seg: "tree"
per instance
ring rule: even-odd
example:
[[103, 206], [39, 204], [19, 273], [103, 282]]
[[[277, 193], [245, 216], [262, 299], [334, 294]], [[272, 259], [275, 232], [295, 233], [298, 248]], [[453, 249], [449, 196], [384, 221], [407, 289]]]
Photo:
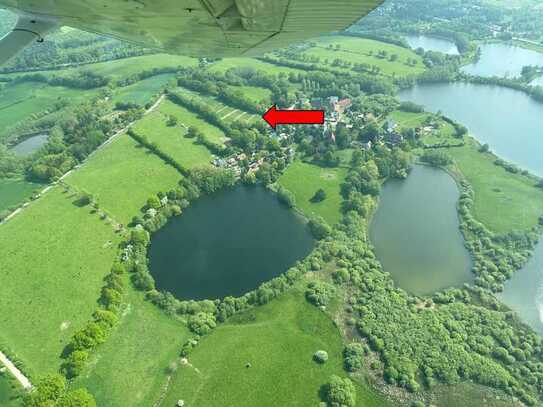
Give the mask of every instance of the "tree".
[[335, 288], [333, 285], [320, 281], [316, 281], [308, 284], [307, 288], [305, 292], [306, 299], [313, 304], [317, 306], [326, 306], [329, 302], [331, 298], [335, 293]]
[[326, 199], [326, 192], [321, 188], [319, 189], [318, 189], [310, 201], [314, 203], [322, 202], [322, 201]]
[[326, 222], [322, 217], [318, 216], [311, 219], [308, 224], [310, 230], [313, 235], [317, 240], [321, 240], [325, 238], [330, 235], [332, 229]]
[[421, 160], [433, 166], [440, 167], [444, 167], [452, 164], [453, 160], [449, 155], [444, 152], [440, 151], [432, 151], [428, 150], [422, 155]]
[[174, 127], [178, 124], [178, 120], [177, 117], [173, 116], [169, 116], [168, 121], [167, 119], [166, 125], [169, 127]]
[[151, 196], [147, 201], [147, 206], [150, 208], [154, 209], [158, 209], [161, 207], [161, 203], [159, 198], [158, 197], [154, 195], [155, 196]]
[[347, 378], [343, 379], [335, 375], [330, 377], [329, 383], [324, 386], [324, 392], [325, 400], [328, 404], [329, 407], [354, 407], [356, 404], [356, 390], [351, 380]]
[[294, 194], [282, 186], [279, 186], [278, 190], [277, 191], [277, 196], [279, 201], [288, 207], [291, 208], [295, 206], [296, 202]]
[[58, 374], [53, 374], [44, 377], [37, 385], [33, 392], [27, 393], [23, 399], [23, 407], [96, 407], [96, 403], [92, 395], [86, 389], [82, 388], [69, 392], [67, 390], [67, 384], [65, 378]]
[[323, 364], [327, 362], [329, 357], [327, 352], [323, 350], [319, 350], [314, 354], [313, 359], [318, 363]]
[[344, 361], [346, 370], [350, 372], [356, 371], [362, 368], [363, 364], [364, 349], [360, 343], [351, 343], [346, 346], [343, 353], [344, 357]]

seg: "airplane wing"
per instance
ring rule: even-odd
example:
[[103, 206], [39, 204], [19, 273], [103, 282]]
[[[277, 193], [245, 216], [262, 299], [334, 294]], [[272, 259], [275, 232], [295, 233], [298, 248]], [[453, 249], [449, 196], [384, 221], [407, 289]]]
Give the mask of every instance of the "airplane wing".
[[33, 39], [40, 39], [54, 26], [68, 26], [117, 38], [167, 52], [195, 56], [252, 56], [296, 42], [346, 28], [381, 4], [383, 0], [84, 0], [0, 0], [0, 5], [20, 15], [19, 23], [13, 32], [0, 41], [0, 64], [14, 48], [22, 48], [28, 44], [29, 34], [34, 34]]

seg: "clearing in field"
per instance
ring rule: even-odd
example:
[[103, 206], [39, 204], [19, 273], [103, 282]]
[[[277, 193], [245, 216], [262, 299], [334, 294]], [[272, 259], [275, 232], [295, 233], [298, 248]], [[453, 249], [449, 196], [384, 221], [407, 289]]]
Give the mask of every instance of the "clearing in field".
[[142, 106], [151, 101], [151, 99], [154, 95], [158, 94], [175, 75], [173, 74], [161, 74], [140, 81], [128, 86], [116, 89], [114, 96], [112, 98], [113, 103], [121, 102], [128, 103], [136, 103]]
[[167, 370], [171, 363], [179, 363], [179, 352], [183, 344], [189, 337], [188, 329], [180, 322], [168, 316], [156, 307], [143, 299], [143, 294], [128, 288], [121, 320], [105, 344], [101, 345], [92, 355], [85, 371], [75, 382], [73, 387], [87, 387], [95, 397], [98, 405], [114, 407], [135, 406], [147, 407], [155, 405], [168, 382]]
[[126, 134], [122, 134], [103, 148], [99, 150], [79, 169], [64, 180], [80, 191], [85, 191], [92, 194], [100, 205], [100, 207], [117, 221], [123, 224], [129, 223], [133, 216], [140, 214], [140, 210], [151, 195], [161, 191], [166, 191], [174, 187], [182, 176], [171, 166], [166, 164], [157, 156], [133, 140]]
[[[218, 326], [212, 333], [203, 338], [188, 358], [188, 363], [182, 364], [173, 378], [163, 405], [174, 406], [178, 400], [184, 400], [186, 406], [220, 407], [234, 405], [239, 407], [308, 406], [319, 406], [319, 390], [332, 374], [344, 376], [342, 355], [343, 345], [339, 332], [327, 315], [305, 301], [302, 289], [295, 288], [288, 293], [266, 305], [231, 318], [229, 322]], [[367, 407], [387, 405], [384, 401], [367, 387], [360, 384], [357, 388], [357, 405]], [[330, 359], [324, 364], [318, 364], [312, 360], [316, 350], [326, 350]]]
[[[337, 223], [341, 218], [341, 208], [342, 198], [340, 192], [340, 186], [347, 174], [347, 169], [343, 168], [328, 168], [320, 167], [316, 165], [298, 161], [290, 165], [286, 171], [280, 178], [278, 182], [283, 186], [294, 194], [296, 199], [296, 205], [305, 215], [309, 216], [320, 215], [331, 225]], [[311, 199], [321, 187], [326, 193], [326, 200], [316, 203], [311, 202]]]
[[[175, 105], [168, 101], [164, 101], [159, 110], [148, 115], [138, 122], [134, 128], [138, 134], [146, 136], [150, 142], [156, 143], [159, 149], [174, 158], [177, 162], [185, 167], [191, 168], [198, 165], [209, 164], [212, 158], [211, 154], [205, 146], [197, 144], [195, 139], [186, 138], [187, 128], [180, 124], [173, 126], [167, 126], [168, 116], [173, 115], [181, 120], [192, 114], [180, 106]], [[205, 122], [207, 130], [207, 126], [212, 127]], [[209, 137], [215, 141], [216, 137], [213, 138]], [[199, 120], [196, 116], [194, 120]], [[197, 128], [202, 128], [198, 124]], [[163, 113], [167, 111], [167, 115]]]
[[[331, 63], [336, 59], [347, 61], [353, 63], [363, 63], [376, 66], [380, 68], [382, 73], [386, 75], [394, 75], [407, 76], [421, 74], [425, 69], [422, 58], [409, 49], [368, 39], [345, 36], [329, 36], [319, 40], [316, 47], [311, 48], [303, 53], [312, 56], [320, 57], [322, 63], [326, 59]], [[408, 59], [416, 61], [416, 65], [412, 66], [407, 63]], [[378, 56], [381, 51], [387, 52], [382, 56]], [[339, 44], [339, 49], [335, 48]]]
[[59, 356], [74, 332], [82, 327], [90, 318], [96, 307], [104, 277], [109, 271], [117, 250], [118, 238], [110, 224], [100, 220], [97, 214], [91, 215], [89, 207], [79, 207], [74, 204], [76, 197], [62, 191], [60, 187], [55, 187], [38, 200], [32, 203], [22, 212], [0, 227], [0, 310], [0, 343], [11, 349], [24, 364], [25, 371], [34, 376], [58, 371], [61, 361]]

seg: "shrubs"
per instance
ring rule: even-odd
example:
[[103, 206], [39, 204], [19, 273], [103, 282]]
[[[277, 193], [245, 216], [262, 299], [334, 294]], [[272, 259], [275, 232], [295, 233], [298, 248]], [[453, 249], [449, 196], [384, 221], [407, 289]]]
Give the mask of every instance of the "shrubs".
[[203, 312], [199, 312], [199, 313], [190, 317], [188, 321], [188, 326], [191, 331], [199, 335], [204, 335], [208, 333], [216, 327], [216, 323], [215, 316], [212, 314]]
[[74, 378], [80, 374], [89, 356], [89, 352], [93, 350], [99, 345], [105, 342], [110, 332], [118, 321], [118, 314], [124, 288], [124, 281], [122, 276], [125, 271], [124, 267], [119, 263], [115, 263], [112, 267], [111, 272], [104, 278], [105, 285], [102, 289], [102, 293], [99, 301], [103, 308], [96, 310], [93, 315], [93, 320], [87, 324], [84, 328], [74, 334], [71, 340], [67, 345], [64, 352], [64, 356], [65, 360], [61, 367], [61, 372], [68, 378]]
[[294, 194], [282, 186], [279, 186], [277, 190], [277, 197], [279, 201], [280, 202], [290, 208], [294, 207], [296, 204], [295, 198]]
[[45, 377], [39, 382], [33, 391], [26, 393], [23, 399], [23, 407], [43, 407], [47, 406], [66, 407], [96, 407], [96, 403], [92, 395], [86, 389], [82, 388], [68, 392], [68, 387], [65, 378], [57, 374], [53, 374]]
[[335, 293], [335, 288], [331, 285], [324, 282], [316, 281], [308, 284], [307, 289], [305, 293], [306, 299], [313, 304], [317, 306], [326, 306], [329, 302], [331, 298]]
[[312, 234], [317, 240], [321, 240], [329, 236], [332, 231], [332, 229], [326, 222], [322, 217], [318, 216], [311, 219], [308, 223], [309, 228]]
[[323, 350], [319, 350], [313, 355], [313, 359], [318, 363], [323, 364], [327, 362], [329, 357], [327, 352]]
[[316, 203], [321, 202], [325, 200], [327, 196], [326, 197], [326, 193], [322, 188], [318, 190], [317, 190], [313, 197], [309, 200], [313, 203]]
[[354, 385], [350, 379], [346, 378], [343, 379], [333, 374], [327, 384], [323, 386], [324, 399], [329, 407], [354, 407], [356, 404], [356, 390]]
[[350, 372], [354, 372], [361, 369], [363, 366], [363, 357], [365, 353], [363, 346], [359, 343], [351, 343], [345, 347], [343, 353], [344, 359], [345, 369]]
[[445, 167], [449, 165], [453, 162], [452, 158], [447, 154], [445, 152], [432, 150], [428, 150], [421, 156], [421, 160], [426, 163], [436, 167]]

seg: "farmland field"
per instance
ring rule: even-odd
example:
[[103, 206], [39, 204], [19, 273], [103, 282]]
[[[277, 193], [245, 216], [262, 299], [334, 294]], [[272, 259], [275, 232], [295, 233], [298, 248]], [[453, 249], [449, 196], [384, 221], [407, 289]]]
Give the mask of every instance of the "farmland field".
[[[332, 374], [343, 376], [342, 340], [338, 330], [327, 316], [305, 300], [302, 289], [295, 288], [269, 304], [236, 316], [231, 321], [217, 327], [215, 331], [202, 339], [200, 343], [189, 356], [189, 365], [181, 365], [170, 385], [164, 405], [173, 406], [179, 400], [184, 400], [187, 406], [220, 407], [234, 405], [242, 407], [292, 406], [317, 406], [319, 402], [319, 390]], [[357, 389], [358, 406], [370, 407], [385, 406], [386, 402], [365, 386], [359, 385]], [[313, 355], [319, 348], [329, 353], [329, 360], [321, 365], [313, 361]]]
[[128, 86], [117, 89], [112, 99], [112, 103], [121, 102], [126, 102], [136, 103], [143, 106], [151, 100], [152, 96], [160, 92], [165, 85], [172, 79], [174, 78], [174, 74], [161, 74], [140, 81]]
[[269, 74], [280, 74], [299, 73], [304, 71], [297, 69], [273, 65], [256, 59], [239, 57], [240, 58], [225, 58], [220, 61], [213, 63], [208, 69], [211, 71], [218, 71], [223, 72], [233, 68], [246, 68], [263, 71]]
[[[319, 57], [321, 60], [328, 59], [331, 63], [335, 58], [353, 63], [364, 63], [379, 67], [384, 74], [389, 75], [395, 74], [403, 76], [414, 75], [422, 73], [425, 68], [421, 58], [411, 50], [390, 44], [386, 44], [368, 39], [344, 36], [329, 36], [321, 39], [317, 42], [317, 46], [305, 51], [306, 55]], [[407, 59], [412, 59], [417, 61], [416, 66], [410, 66], [406, 64]], [[378, 57], [378, 51], [386, 51], [388, 57]], [[397, 60], [393, 61], [389, 60], [391, 55], [397, 55]], [[332, 46], [339, 45], [340, 49], [331, 49], [327, 47]]]
[[[167, 118], [163, 112], [168, 112], [168, 115], [173, 115], [188, 123], [187, 117], [192, 114], [183, 108], [168, 101], [164, 101], [159, 110], [148, 115], [137, 123], [134, 130], [139, 134], [144, 135], [152, 142], [156, 143], [160, 150], [165, 152], [172, 156], [177, 162], [186, 167], [192, 167], [196, 165], [207, 164], [211, 163], [211, 155], [205, 146], [196, 144], [196, 139], [190, 139], [185, 137], [186, 129], [180, 125], [174, 127], [170, 127], [166, 125]], [[202, 130], [206, 135], [215, 132], [214, 128], [207, 131]], [[215, 141], [218, 137], [209, 137]], [[205, 123], [207, 128], [212, 126]]]
[[176, 360], [182, 345], [188, 337], [188, 329], [181, 323], [166, 315], [156, 307], [143, 299], [143, 295], [129, 288], [124, 301], [125, 303], [120, 322], [115, 329], [106, 343], [99, 347], [92, 356], [87, 368], [74, 384], [74, 388], [85, 386], [93, 393], [99, 406], [121, 407], [128, 406], [152, 406], [159, 396], [167, 380], [166, 370], [171, 362]]
[[97, 215], [90, 215], [88, 207], [79, 207], [74, 204], [75, 197], [56, 187], [15, 217], [0, 227], [0, 257], [2, 261], [2, 273], [0, 277], [0, 323], [1, 327], [0, 342], [7, 344], [22, 362], [31, 376], [57, 371], [60, 365], [60, 354], [75, 330], [80, 329], [90, 317], [96, 306], [104, 276], [108, 273], [116, 253], [118, 239], [111, 226], [100, 220]]
[[[165, 115], [170, 115], [176, 117], [182, 127], [187, 127], [193, 126], [199, 129], [209, 140], [218, 144], [223, 144], [226, 139], [224, 132], [222, 130], [202, 119], [196, 114], [179, 105], [175, 104], [169, 100], [165, 100], [160, 106], [159, 111]], [[219, 108], [218, 104], [215, 108]]]
[[[294, 194], [296, 199], [296, 205], [306, 216], [320, 215], [331, 225], [337, 223], [341, 217], [341, 206], [342, 198], [340, 194], [340, 186], [348, 171], [344, 168], [323, 168], [315, 165], [297, 161], [288, 167], [286, 171], [280, 178], [278, 182], [283, 186]], [[325, 200], [318, 203], [313, 203], [310, 201], [316, 192], [320, 187], [324, 190], [327, 196]]]
[[144, 147], [133, 140], [127, 135], [123, 134], [99, 151], [84, 164], [82, 168], [75, 172], [66, 179], [67, 183], [94, 195], [100, 206], [116, 220], [124, 224], [129, 223], [133, 216], [138, 215], [150, 196], [160, 191], [165, 191], [174, 187], [181, 177], [178, 172]]

